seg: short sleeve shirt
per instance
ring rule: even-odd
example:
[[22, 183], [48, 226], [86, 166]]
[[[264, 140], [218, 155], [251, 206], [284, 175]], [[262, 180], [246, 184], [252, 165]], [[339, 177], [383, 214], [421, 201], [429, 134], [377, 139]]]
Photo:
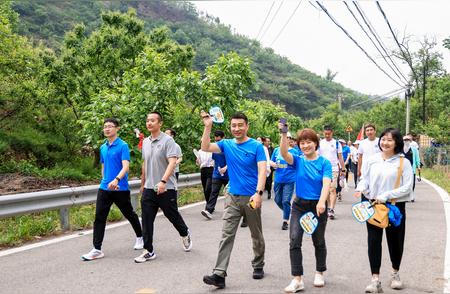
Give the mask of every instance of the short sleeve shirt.
[[319, 154], [329, 160], [332, 166], [332, 170], [335, 171], [339, 171], [339, 167], [338, 164], [339, 162], [337, 154], [342, 152], [342, 148], [341, 144], [334, 139], [329, 140], [328, 142], [325, 138], [320, 141]]
[[358, 150], [358, 154], [362, 154], [363, 155], [362, 160], [364, 161], [371, 157], [373, 155], [377, 153], [382, 152], [381, 151], [378, 145], [379, 138], [378, 137], [374, 139], [376, 140], [371, 141], [367, 138], [362, 141], [359, 146]]
[[[281, 148], [277, 147], [272, 154], [272, 156], [271, 161], [275, 162], [277, 164], [277, 168], [275, 172], [275, 177], [274, 181], [277, 183], [291, 183], [295, 182], [296, 175], [296, 171], [293, 165], [289, 165], [280, 154], [280, 149]], [[294, 156], [298, 156], [299, 155], [295, 148], [291, 148], [287, 151], [290, 153]]]
[[[176, 144], [177, 154], [177, 158], [183, 157], [182, 156], [182, 150], [180, 146], [176, 143], [174, 144]], [[177, 164], [175, 170], [175, 172], [179, 172], [180, 169], [179, 164]]]
[[[179, 155], [174, 139], [165, 133], [161, 132], [159, 136], [155, 138], [148, 137], [143, 140], [142, 157], [145, 162], [144, 164], [145, 170], [145, 182], [144, 187], [147, 189], [155, 189], [157, 184], [160, 182], [169, 164], [169, 158], [177, 158]], [[166, 188], [176, 190], [177, 188], [175, 173], [173, 172], [167, 181]]]
[[227, 163], [229, 179], [229, 191], [231, 194], [243, 196], [251, 196], [255, 194], [258, 180], [258, 162], [266, 161], [266, 157], [263, 146], [262, 144], [254, 139], [250, 138], [248, 140], [242, 143], [237, 143], [235, 139], [225, 139], [216, 143], [225, 157]]
[[229, 179], [228, 174], [228, 169], [223, 175], [219, 173], [219, 168], [222, 168], [226, 166], [227, 165], [225, 157], [225, 155], [221, 153], [214, 153], [212, 154], [212, 158], [214, 161], [214, 167], [213, 176], [211, 176], [215, 179], [227, 180]]
[[332, 179], [332, 170], [330, 161], [322, 156], [318, 156], [318, 158], [314, 160], [308, 160], [303, 156], [294, 156], [294, 162], [293, 164], [296, 170], [296, 197], [307, 200], [320, 200], [321, 191], [323, 186], [323, 178], [327, 178]]
[[[130, 161], [130, 154], [128, 144], [119, 138], [116, 138], [111, 145], [107, 140], [100, 148], [100, 161], [103, 165], [103, 176], [102, 180], [100, 184], [100, 189], [104, 190], [108, 190], [108, 183], [115, 179], [120, 172], [123, 167], [122, 162], [124, 160]], [[128, 182], [128, 173], [126, 173], [124, 177], [118, 182], [119, 191], [129, 191]]]

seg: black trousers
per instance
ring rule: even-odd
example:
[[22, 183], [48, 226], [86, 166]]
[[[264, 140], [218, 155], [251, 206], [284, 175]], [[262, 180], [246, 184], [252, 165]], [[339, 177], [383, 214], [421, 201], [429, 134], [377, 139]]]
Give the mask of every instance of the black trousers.
[[352, 169], [353, 175], [355, 186], [356, 187], [358, 179], [358, 162], [352, 162]]
[[93, 244], [95, 249], [101, 250], [101, 248], [104, 236], [106, 223], [109, 212], [112, 204], [115, 203], [120, 210], [124, 217], [129, 221], [133, 228], [135, 232], [137, 237], [142, 237], [142, 231], [138, 216], [134, 210], [131, 204], [130, 195], [130, 191], [108, 191], [100, 189], [99, 188], [97, 196], [95, 219], [94, 223]]
[[[398, 227], [390, 226], [385, 229], [390, 258], [392, 264], [392, 268], [399, 271], [404, 247], [406, 214], [405, 211], [405, 202], [398, 202], [396, 204], [403, 216], [401, 223]], [[383, 229], [379, 228], [368, 223], [367, 222], [368, 242], [368, 252], [371, 270], [372, 274], [379, 274], [382, 257], [382, 245]]]
[[160, 208], [169, 221], [170, 221], [178, 232], [180, 236], [188, 236], [188, 228], [178, 210], [177, 203], [177, 190], [167, 190], [165, 193], [157, 195], [153, 189], [144, 189], [144, 191], [141, 199], [142, 217], [143, 236], [144, 242], [144, 248], [151, 252], [153, 252], [154, 221], [159, 208]]
[[226, 186], [228, 182], [228, 180], [218, 179], [213, 178], [212, 181], [212, 188], [210, 196], [206, 204], [205, 208], [208, 212], [213, 213], [215, 209], [216, 204], [219, 193], [222, 186]]
[[[292, 203], [290, 233], [290, 251], [291, 273], [292, 276], [299, 276], [303, 275], [304, 269], [303, 270], [302, 241], [304, 232], [299, 222], [300, 217], [309, 211], [313, 212], [316, 217], [316, 206], [319, 200], [305, 200], [296, 198]], [[325, 240], [325, 232], [327, 221], [327, 211], [325, 208], [325, 212], [318, 217], [318, 226], [312, 235], [313, 244], [315, 249], [316, 267], [316, 271], [321, 272], [326, 271], [326, 262], [327, 250]]]
[[266, 179], [265, 185], [265, 189], [268, 193], [268, 195], [271, 195], [272, 186], [273, 176], [273, 170], [272, 167], [269, 175]]
[[345, 166], [346, 170], [345, 178], [348, 183], [348, 179], [349, 171], [352, 163], [351, 160], [351, 158]]
[[211, 194], [212, 186], [212, 177], [214, 168], [212, 167], [205, 167], [201, 168], [201, 179], [204, 195], [206, 201], [208, 202], [209, 198]]

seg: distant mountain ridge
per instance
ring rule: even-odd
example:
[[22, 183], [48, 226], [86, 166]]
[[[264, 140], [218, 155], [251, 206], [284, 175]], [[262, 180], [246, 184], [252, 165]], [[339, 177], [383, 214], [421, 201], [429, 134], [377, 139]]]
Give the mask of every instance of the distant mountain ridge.
[[146, 28], [150, 29], [164, 25], [170, 28], [173, 38], [181, 44], [190, 44], [196, 49], [196, 57], [194, 61], [194, 67], [202, 72], [207, 65], [213, 63], [221, 54], [231, 51], [250, 57], [253, 61], [252, 67], [257, 75], [256, 89], [250, 94], [250, 99], [267, 99], [277, 103], [285, 105], [287, 111], [306, 119], [318, 117], [329, 104], [335, 102], [338, 95], [344, 96], [343, 108], [361, 100], [364, 95], [311, 72], [291, 62], [286, 58], [275, 54], [271, 48], [262, 48], [260, 43], [245, 36], [233, 34], [229, 26], [221, 24], [218, 18], [198, 12], [193, 4], [188, 2], [136, 1], [99, 1], [91, 0], [69, 1], [35, 1], [22, 0], [13, 2], [13, 9], [20, 14], [19, 33], [32, 37], [36, 40], [40, 40], [57, 51], [63, 39], [65, 32], [69, 31], [74, 24], [82, 22], [86, 25], [87, 31], [93, 30], [99, 25], [101, 12], [107, 10], [118, 10], [124, 12], [133, 7], [137, 12], [138, 17], [145, 21]]

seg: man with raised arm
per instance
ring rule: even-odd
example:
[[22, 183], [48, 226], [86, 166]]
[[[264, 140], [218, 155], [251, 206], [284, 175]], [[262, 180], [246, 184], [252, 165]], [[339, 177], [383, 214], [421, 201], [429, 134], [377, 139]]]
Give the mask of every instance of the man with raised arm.
[[266, 177], [266, 158], [262, 144], [247, 136], [249, 126], [247, 117], [242, 113], [236, 113], [231, 117], [230, 126], [234, 139], [225, 139], [215, 143], [210, 143], [210, 136], [213, 120], [207, 113], [202, 111], [201, 115], [204, 125], [201, 147], [203, 151], [224, 154], [227, 164], [229, 179], [229, 192], [226, 198], [225, 207], [223, 218], [222, 238], [220, 242], [216, 264], [211, 275], [203, 276], [204, 283], [221, 288], [225, 288], [225, 280], [236, 233], [241, 217], [246, 216], [252, 239], [254, 256], [252, 263], [254, 279], [262, 279], [264, 275], [264, 262], [265, 244], [262, 230], [261, 213], [262, 198]]

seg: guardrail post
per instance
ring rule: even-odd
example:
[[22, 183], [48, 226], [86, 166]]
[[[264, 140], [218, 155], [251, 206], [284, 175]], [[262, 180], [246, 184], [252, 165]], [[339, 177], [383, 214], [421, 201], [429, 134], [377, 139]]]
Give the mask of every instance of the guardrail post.
[[131, 203], [133, 208], [135, 212], [137, 212], [138, 206], [138, 195], [140, 194], [135, 194], [137, 195], [131, 195]]
[[70, 229], [70, 217], [69, 208], [65, 207], [59, 209], [60, 221], [61, 229], [64, 231], [66, 231]]

